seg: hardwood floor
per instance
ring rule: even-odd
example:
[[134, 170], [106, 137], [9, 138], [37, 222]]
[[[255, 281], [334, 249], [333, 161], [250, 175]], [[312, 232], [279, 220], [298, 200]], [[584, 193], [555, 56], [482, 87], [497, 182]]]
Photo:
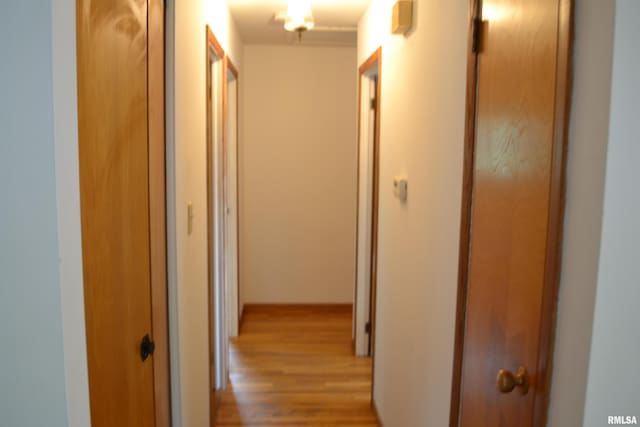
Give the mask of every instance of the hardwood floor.
[[301, 426], [310, 427], [331, 426], [370, 427], [379, 426], [370, 405], [371, 375], [371, 358], [354, 358], [351, 345], [351, 306], [246, 306], [240, 336], [233, 339], [230, 346], [230, 383], [218, 410], [215, 426]]

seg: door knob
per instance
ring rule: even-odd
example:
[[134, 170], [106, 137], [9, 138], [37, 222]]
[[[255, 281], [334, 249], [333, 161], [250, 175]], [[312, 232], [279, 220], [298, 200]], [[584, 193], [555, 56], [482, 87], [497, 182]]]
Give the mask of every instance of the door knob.
[[501, 369], [498, 372], [496, 381], [498, 389], [501, 393], [511, 393], [517, 386], [522, 395], [527, 395], [529, 388], [529, 378], [527, 370], [523, 367], [520, 367], [515, 375], [511, 372], [509, 370]]
[[154, 354], [155, 348], [155, 343], [150, 339], [149, 334], [146, 334], [142, 339], [141, 343], [140, 344], [140, 355], [143, 362], [150, 356]]

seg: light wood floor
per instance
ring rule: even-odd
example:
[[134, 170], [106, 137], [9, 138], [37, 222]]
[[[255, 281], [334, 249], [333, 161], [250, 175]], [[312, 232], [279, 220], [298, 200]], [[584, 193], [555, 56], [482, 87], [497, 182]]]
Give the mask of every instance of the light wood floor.
[[216, 426], [299, 426], [312, 427], [329, 426], [371, 427], [379, 426], [370, 405], [371, 375], [371, 358], [354, 358], [351, 346], [351, 307], [267, 306], [252, 306], [245, 309], [240, 337], [232, 340], [230, 347], [230, 383], [217, 412]]

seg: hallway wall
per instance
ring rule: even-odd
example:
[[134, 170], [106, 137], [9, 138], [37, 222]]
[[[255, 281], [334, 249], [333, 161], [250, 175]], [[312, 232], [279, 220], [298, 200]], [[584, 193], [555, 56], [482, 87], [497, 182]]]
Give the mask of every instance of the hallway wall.
[[548, 427], [582, 427], [583, 422], [593, 319], [600, 250], [600, 233], [602, 222], [605, 169], [609, 123], [609, 104], [611, 88], [611, 72], [615, 3], [596, 0], [578, 0], [575, 10], [574, 74], [567, 168], [566, 197], [563, 250], [556, 330], [555, 350], [548, 423]]
[[640, 38], [640, 29], [637, 24], [640, 14], [640, 3], [634, 0], [617, 0], [616, 5], [612, 77], [605, 193], [597, 289], [584, 421], [584, 427], [596, 427], [606, 424], [608, 416], [616, 415], [640, 417], [640, 397], [638, 391], [640, 375], [637, 365], [640, 355], [640, 341], [638, 305], [640, 298], [640, 264], [638, 260], [638, 242], [640, 238], [640, 192], [637, 186], [640, 181], [640, 125], [637, 120], [640, 109], [640, 57], [637, 43]]
[[352, 303], [354, 284], [356, 182], [356, 48], [246, 45], [244, 55], [244, 137], [242, 142], [240, 187], [241, 201], [241, 290], [243, 303]]
[[[381, 170], [378, 325], [374, 379], [374, 395], [383, 423], [391, 427], [409, 425], [448, 426], [454, 337], [463, 146], [468, 8], [468, 2], [440, 2], [433, 0], [414, 2], [414, 26], [407, 36], [392, 36], [388, 29], [393, 0], [374, 0], [359, 25], [358, 62], [362, 63], [378, 46], [382, 45]], [[576, 0], [574, 82], [567, 176], [567, 203], [552, 393], [548, 426], [577, 427], [582, 426], [599, 258], [609, 110], [614, 3], [597, 0]], [[405, 208], [392, 196], [391, 185], [392, 176], [406, 173], [409, 179], [409, 201]], [[610, 296], [603, 311], [603, 324], [617, 324]], [[631, 146], [621, 144], [619, 149], [631, 153]], [[612, 254], [622, 247], [612, 246]]]
[[[390, 32], [392, 0], [374, 0], [359, 24], [358, 47], [358, 63], [362, 64], [378, 47], [382, 45], [379, 244], [377, 318], [375, 349], [374, 396], [382, 423], [389, 427], [412, 426], [448, 426], [456, 306], [465, 102], [468, 1], [414, 1], [414, 27], [407, 36], [392, 36]], [[396, 174], [408, 177], [408, 198], [405, 205], [393, 196], [393, 178]]]
[[[192, 0], [192, 1], [168, 1], [167, 30], [167, 144], [168, 254], [170, 335], [171, 343], [172, 414], [174, 427], [209, 426], [209, 379], [208, 318], [206, 204], [206, 41], [205, 27], [208, 23], [223, 48], [238, 68], [242, 86], [242, 42], [225, 1]], [[194, 215], [192, 235], [187, 234], [187, 206], [193, 204]]]
[[0, 19], [0, 135], [0, 424], [4, 426], [37, 427], [41, 426], [68, 427], [63, 338], [61, 284], [56, 185], [56, 144], [54, 125], [53, 45], [51, 39], [53, 28], [52, 2], [48, 0], [32, 1], [11, 0], [3, 3]]

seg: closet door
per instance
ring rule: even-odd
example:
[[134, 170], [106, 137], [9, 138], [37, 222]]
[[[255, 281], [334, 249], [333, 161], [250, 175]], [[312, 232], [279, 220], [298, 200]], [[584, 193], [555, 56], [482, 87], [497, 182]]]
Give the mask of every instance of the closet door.
[[558, 246], [562, 221], [562, 205], [567, 87], [570, 20], [570, 0], [483, 0], [482, 7], [481, 43], [478, 57], [476, 114], [466, 322], [463, 353], [460, 425], [471, 427], [512, 427], [544, 425], [548, 397], [553, 318], [557, 292]]
[[151, 272], [150, 191], [149, 139], [148, 74], [148, 5], [146, 0], [77, 0], [77, 55], [80, 183], [86, 330], [92, 427], [155, 427]]

